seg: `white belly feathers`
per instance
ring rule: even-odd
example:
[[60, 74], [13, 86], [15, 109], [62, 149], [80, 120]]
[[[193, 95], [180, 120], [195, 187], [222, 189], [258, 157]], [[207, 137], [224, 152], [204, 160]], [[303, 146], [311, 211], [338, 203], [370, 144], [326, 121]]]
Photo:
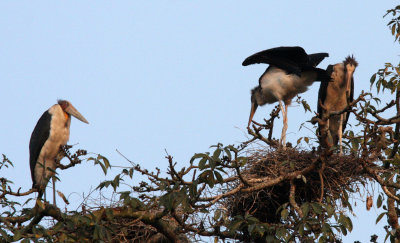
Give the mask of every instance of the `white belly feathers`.
[[[54, 171], [56, 167], [56, 159], [61, 159], [58, 155], [60, 150], [59, 150], [61, 145], [65, 145], [69, 139], [69, 133], [70, 121], [71, 119], [66, 117], [60, 105], [56, 104], [49, 109], [49, 112], [52, 116], [50, 131], [49, 137], [44, 144], [41, 150], [38, 158], [38, 162], [35, 167], [35, 179], [37, 184], [41, 187], [45, 188], [48, 180], [52, 176], [54, 175]], [[43, 168], [50, 168], [50, 170], [46, 169], [44, 172]]]
[[270, 67], [268, 71], [261, 77], [260, 84], [263, 92], [267, 97], [272, 95], [275, 97], [271, 97], [266, 100], [265, 99], [265, 103], [272, 103], [281, 100], [285, 102], [290, 102], [290, 100], [298, 94], [307, 91], [308, 87], [315, 81], [316, 75], [310, 72], [306, 72], [302, 73], [301, 77], [294, 74], [287, 74], [286, 71], [276, 67]]

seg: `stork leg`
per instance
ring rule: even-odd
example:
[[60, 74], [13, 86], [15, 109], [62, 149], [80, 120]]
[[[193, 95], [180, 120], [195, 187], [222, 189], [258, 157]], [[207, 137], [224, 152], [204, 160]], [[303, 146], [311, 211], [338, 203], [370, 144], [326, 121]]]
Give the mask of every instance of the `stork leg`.
[[282, 114], [283, 120], [283, 126], [281, 135], [280, 144], [285, 151], [286, 148], [286, 140], [287, 122], [287, 107], [286, 103], [284, 108], [281, 100], [279, 100], [279, 103]]
[[343, 155], [342, 144], [342, 134], [343, 118], [343, 114], [340, 115], [339, 130], [338, 128], [339, 132], [338, 130], [339, 145], [340, 149], [339, 155]]
[[52, 176], [53, 188], [53, 205], [56, 206], [56, 196], [55, 183], [56, 179], [53, 177]]

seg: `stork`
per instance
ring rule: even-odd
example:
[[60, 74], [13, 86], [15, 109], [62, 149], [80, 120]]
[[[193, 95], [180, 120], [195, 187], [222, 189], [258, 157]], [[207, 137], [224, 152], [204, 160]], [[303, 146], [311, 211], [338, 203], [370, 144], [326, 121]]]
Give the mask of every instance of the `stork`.
[[[308, 87], [315, 81], [329, 81], [330, 79], [325, 70], [316, 67], [324, 58], [330, 55], [327, 53], [317, 53], [308, 55], [302, 47], [279, 47], [266, 50], [256, 53], [246, 58], [242, 64], [244, 67], [251, 64], [262, 63], [269, 64], [269, 66], [259, 79], [259, 85], [251, 90], [251, 109], [248, 124], [249, 128], [258, 105], [259, 106], [274, 103], [278, 101], [283, 118], [283, 127], [280, 142], [284, 149], [286, 145], [287, 117], [287, 108], [290, 104], [293, 97], [300, 93], [307, 91]], [[284, 109], [282, 102], [286, 105]]]
[[[353, 75], [358, 64], [354, 57], [355, 56], [348, 56], [343, 62], [333, 65], [328, 65], [327, 72], [333, 81], [329, 83], [321, 83], [318, 98], [318, 112], [320, 119], [326, 113], [343, 110], [349, 103], [353, 101], [354, 91], [354, 80]], [[342, 145], [342, 135], [345, 130], [350, 113], [348, 110], [347, 112], [337, 115], [332, 116], [328, 119], [326, 124], [322, 125], [319, 124], [319, 134], [322, 135], [321, 130], [323, 126], [327, 126], [328, 132], [328, 139], [330, 146], [337, 145], [339, 142], [340, 150], [340, 154], [343, 154]]]
[[[68, 100], [58, 100], [58, 103], [54, 105], [44, 112], [38, 121], [32, 133], [29, 144], [31, 176], [33, 183], [32, 187], [38, 190], [38, 199], [40, 199], [45, 191], [49, 179], [54, 176], [56, 167], [59, 162], [62, 158], [63, 154], [60, 150], [60, 146], [65, 145], [69, 139], [71, 118], [71, 115], [85, 123], [89, 123]], [[53, 202], [55, 205], [55, 181], [53, 178]]]

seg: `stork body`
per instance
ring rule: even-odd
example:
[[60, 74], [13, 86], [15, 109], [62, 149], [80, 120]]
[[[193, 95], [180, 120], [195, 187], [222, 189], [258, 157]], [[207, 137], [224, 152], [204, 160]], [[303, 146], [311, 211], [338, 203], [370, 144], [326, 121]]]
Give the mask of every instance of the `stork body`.
[[[270, 65], [259, 79], [259, 85], [251, 91], [251, 110], [248, 124], [248, 128], [258, 106], [274, 103], [278, 101], [279, 103], [283, 118], [283, 127], [280, 142], [285, 149], [286, 145], [287, 117], [287, 108], [290, 104], [292, 99], [298, 94], [307, 91], [309, 86], [316, 81], [329, 81], [330, 79], [325, 70], [316, 67], [325, 57], [329, 56], [328, 53], [318, 53], [309, 55], [300, 47], [278, 47], [259, 52], [245, 59], [242, 65], [245, 66], [257, 63], [264, 63]], [[285, 107], [282, 106], [284, 102]]]
[[[32, 133], [29, 146], [30, 154], [30, 161], [31, 175], [33, 183], [32, 187], [37, 189], [39, 194], [37, 198], [41, 198], [44, 192], [50, 178], [54, 176], [57, 165], [64, 155], [60, 150], [60, 146], [65, 145], [69, 139], [71, 118], [71, 115], [84, 122], [88, 123], [86, 119], [67, 101], [61, 100], [44, 112], [37, 123]], [[55, 191], [54, 184], [53, 185], [53, 191]], [[55, 193], [53, 197], [55, 203]]]
[[[353, 56], [348, 56], [343, 62], [333, 65], [328, 65], [327, 72], [331, 77], [332, 82], [326, 83], [321, 83], [318, 99], [318, 113], [321, 119], [325, 115], [329, 115], [329, 112], [340, 111], [346, 108], [349, 103], [353, 101], [354, 91], [354, 80], [353, 75], [358, 64]], [[340, 148], [340, 154], [343, 154], [342, 145], [342, 135], [345, 130], [350, 113], [348, 110], [347, 112], [337, 115], [332, 116], [328, 119], [327, 123], [323, 125], [319, 125], [319, 132], [321, 136], [328, 136], [328, 138], [323, 137], [322, 140], [327, 142], [320, 143], [328, 147], [339, 144]], [[327, 134], [322, 134], [321, 129], [327, 129]]]

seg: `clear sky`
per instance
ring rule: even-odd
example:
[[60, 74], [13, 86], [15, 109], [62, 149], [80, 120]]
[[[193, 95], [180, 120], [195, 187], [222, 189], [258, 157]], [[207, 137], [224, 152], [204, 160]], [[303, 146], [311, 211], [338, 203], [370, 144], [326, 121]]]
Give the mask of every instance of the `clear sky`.
[[[60, 98], [69, 100], [89, 121], [89, 126], [73, 118], [71, 128], [70, 144], [104, 155], [115, 165], [129, 165], [115, 150], [117, 149], [130, 159], [150, 169], [155, 167], [166, 168], [165, 148], [181, 166], [186, 164], [194, 153], [208, 151], [208, 147], [219, 142], [226, 144], [238, 143], [246, 139], [246, 128], [250, 107], [250, 90], [258, 84], [258, 78], [268, 65], [241, 66], [242, 60], [255, 52], [278, 46], [302, 46], [308, 53], [327, 52], [331, 55], [318, 66], [325, 69], [327, 65], [341, 62], [348, 54], [354, 54], [359, 63], [355, 76], [355, 95], [369, 88], [369, 80], [372, 74], [386, 62], [398, 62], [399, 48], [386, 26], [388, 19], [382, 18], [386, 10], [395, 6], [398, 1], [245, 1], [237, 2], [225, 1], [0, 1], [0, 76], [1, 80], [0, 111], [0, 152], [5, 154], [14, 162], [15, 168], [0, 172], [0, 176], [7, 176], [25, 191], [31, 187], [28, 146], [31, 133], [40, 115]], [[73, 200], [81, 200], [75, 192], [82, 193], [106, 178], [98, 167], [87, 164], [60, 172], [61, 181], [57, 187]], [[344, 242], [369, 242], [369, 234], [382, 227], [375, 227], [376, 209], [366, 213], [362, 202], [358, 202], [361, 211], [353, 221], [355, 228], [351, 234], [344, 238]], [[304, 114], [303, 107], [289, 107], [288, 141], [295, 142], [299, 136], [312, 135], [306, 130], [298, 131], [299, 125], [312, 117], [311, 113]], [[315, 111], [319, 84], [315, 84], [303, 96]], [[257, 110], [255, 120], [260, 120], [271, 111], [273, 105], [267, 105]], [[275, 136], [280, 135], [281, 121], [277, 121]], [[383, 240], [382, 232], [379, 239]]]

